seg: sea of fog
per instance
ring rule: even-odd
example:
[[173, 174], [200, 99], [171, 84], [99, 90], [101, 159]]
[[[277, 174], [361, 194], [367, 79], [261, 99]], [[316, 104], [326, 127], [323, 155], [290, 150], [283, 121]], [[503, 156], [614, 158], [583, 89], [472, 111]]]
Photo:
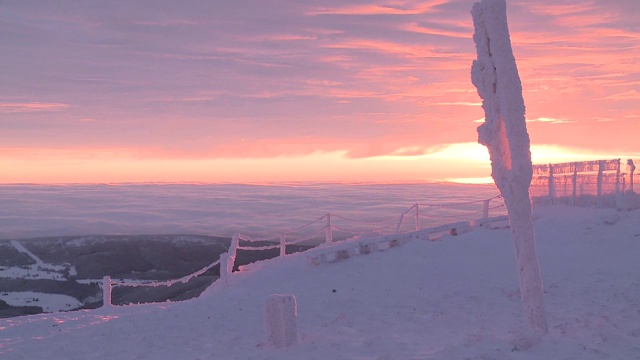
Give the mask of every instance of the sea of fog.
[[[193, 234], [203, 235], [230, 236], [236, 232], [253, 236], [263, 236], [275, 234], [307, 224], [328, 213], [366, 223], [398, 217], [416, 203], [420, 204], [421, 226], [436, 225], [457, 220], [472, 220], [481, 216], [483, 199], [495, 197], [498, 193], [495, 187], [486, 185], [432, 184], [385, 185], [381, 184], [311, 184], [271, 185], [210, 184], [28, 185], [0, 185], [0, 239], [23, 239], [39, 237], [82, 235]], [[492, 203], [498, 206], [498, 199]]]

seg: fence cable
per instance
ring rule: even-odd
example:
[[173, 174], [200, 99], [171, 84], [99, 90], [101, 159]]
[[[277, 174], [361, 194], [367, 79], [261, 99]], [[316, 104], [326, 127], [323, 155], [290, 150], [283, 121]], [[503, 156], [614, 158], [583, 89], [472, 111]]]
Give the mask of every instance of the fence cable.
[[150, 287], [169, 286], [173, 285], [177, 283], [186, 283], [193, 278], [198, 276], [204, 273], [209, 270], [215, 266], [220, 264], [220, 259], [211, 264], [191, 274], [185, 276], [181, 278], [167, 281], [160, 282], [142, 283], [129, 282], [114, 280], [111, 281], [111, 284], [116, 286], [139, 287]]

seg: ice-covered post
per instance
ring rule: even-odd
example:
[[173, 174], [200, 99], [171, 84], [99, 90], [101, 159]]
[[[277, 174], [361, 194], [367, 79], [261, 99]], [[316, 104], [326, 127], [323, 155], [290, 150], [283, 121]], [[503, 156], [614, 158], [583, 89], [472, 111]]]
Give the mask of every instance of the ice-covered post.
[[104, 276], [102, 281], [103, 301], [103, 307], [108, 307], [112, 306], [112, 297], [111, 299], [112, 291], [112, 284], [110, 276]]
[[237, 248], [239, 244], [240, 236], [239, 234], [234, 234], [228, 251], [227, 253], [222, 253], [220, 256], [220, 275], [221, 279], [225, 285], [228, 285], [235, 263]]
[[229, 257], [228, 253], [222, 253], [220, 256], [220, 278], [225, 285], [228, 285], [229, 281], [229, 274], [227, 271], [228, 265], [228, 261]]
[[488, 219], [489, 217], [489, 207], [491, 200], [492, 199], [487, 199], [483, 201], [483, 219]]
[[551, 204], [555, 204], [556, 192], [555, 182], [554, 175], [554, 166], [553, 164], [549, 164], [549, 169], [548, 190], [548, 196]]
[[621, 169], [621, 159], [617, 159], [616, 166], [616, 186], [615, 190], [616, 194], [619, 194], [620, 192], [620, 187]]
[[597, 187], [597, 205], [598, 207], [602, 207], [603, 203], [602, 204], [603, 187], [604, 175], [605, 165], [605, 161], [603, 160], [599, 160], [598, 163]]
[[577, 194], [578, 164], [579, 163], [575, 162], [573, 164], [572, 189], [572, 201], [571, 205], [575, 205], [577, 202]]
[[415, 215], [415, 219], [416, 231], [419, 231], [420, 229], [420, 220], [419, 205], [417, 202], [415, 205], [415, 210], [416, 214]]
[[297, 343], [297, 306], [295, 297], [292, 295], [283, 295], [277, 294], [269, 297], [266, 303], [264, 320], [266, 336], [268, 343], [276, 347], [281, 348], [287, 347]]
[[286, 233], [282, 233], [280, 237], [280, 256], [285, 256], [286, 254]]
[[627, 164], [627, 170], [629, 171], [630, 175], [630, 183], [629, 181], [630, 191], [633, 192], [634, 190], [634, 172], [636, 168], [632, 159], [628, 159]]
[[521, 84], [511, 46], [507, 21], [505, 0], [483, 0], [474, 4], [471, 12], [473, 17], [475, 31], [473, 36], [477, 51], [477, 59], [473, 61], [471, 73], [472, 81], [483, 101], [483, 107], [485, 114], [485, 122], [478, 128], [479, 142], [488, 147], [492, 168], [492, 176], [504, 199], [510, 220], [510, 227], [514, 243], [516, 259], [519, 272], [520, 291], [527, 317], [534, 332], [534, 340], [548, 332], [544, 303], [543, 288], [536, 251], [529, 187], [532, 180], [532, 167], [529, 136], [527, 132], [525, 117], [525, 110]]
[[325, 239], [326, 243], [332, 243], [333, 241], [333, 237], [331, 221], [331, 215], [329, 212], [326, 216], [326, 220]]

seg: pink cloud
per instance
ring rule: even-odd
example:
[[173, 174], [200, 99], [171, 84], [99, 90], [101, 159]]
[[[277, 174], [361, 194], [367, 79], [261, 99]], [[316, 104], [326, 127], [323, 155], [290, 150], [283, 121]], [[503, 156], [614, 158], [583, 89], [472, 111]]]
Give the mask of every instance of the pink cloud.
[[607, 100], [622, 101], [633, 100], [635, 101], [640, 100], [640, 92], [634, 89], [625, 92], [617, 93], [609, 95], [606, 96], [598, 99], [599, 100]]
[[50, 103], [33, 102], [29, 103], [0, 103], [0, 112], [9, 113], [18, 113], [41, 112], [54, 112], [68, 110], [70, 107], [70, 105], [65, 103]]
[[449, 2], [445, 0], [433, 0], [429, 1], [418, 2], [404, 1], [389, 1], [384, 4], [347, 5], [338, 7], [320, 7], [312, 9], [306, 12], [307, 15], [380, 15], [412, 15], [421, 14], [432, 11], [434, 7]]
[[473, 33], [473, 28], [467, 24], [455, 30], [448, 30], [433, 26], [422, 25], [417, 23], [405, 23], [407, 24], [402, 24], [399, 28], [404, 31], [417, 33], [420, 34], [432, 35], [436, 35], [455, 38], [467, 39], [471, 37]]

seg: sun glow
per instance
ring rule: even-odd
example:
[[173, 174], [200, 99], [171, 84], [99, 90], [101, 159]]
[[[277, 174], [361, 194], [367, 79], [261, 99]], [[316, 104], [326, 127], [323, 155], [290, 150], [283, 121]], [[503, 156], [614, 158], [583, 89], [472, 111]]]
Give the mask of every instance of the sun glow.
[[[389, 155], [358, 158], [351, 158], [347, 151], [315, 152], [307, 155], [264, 158], [172, 158], [155, 157], [152, 153], [141, 154], [134, 151], [118, 151], [98, 149], [81, 149], [74, 151], [53, 149], [13, 151], [8, 154], [0, 154], [0, 167], [10, 170], [0, 174], [0, 183], [99, 183], [144, 182], [252, 183], [297, 182], [309, 181], [328, 182], [363, 182], [386, 183], [436, 181], [446, 181], [472, 183], [487, 183], [490, 172], [490, 162], [487, 148], [477, 143], [466, 142], [450, 144], [428, 149], [401, 149]], [[552, 163], [622, 157], [614, 154], [598, 153], [555, 145], [533, 145], [532, 150], [533, 163]]]

